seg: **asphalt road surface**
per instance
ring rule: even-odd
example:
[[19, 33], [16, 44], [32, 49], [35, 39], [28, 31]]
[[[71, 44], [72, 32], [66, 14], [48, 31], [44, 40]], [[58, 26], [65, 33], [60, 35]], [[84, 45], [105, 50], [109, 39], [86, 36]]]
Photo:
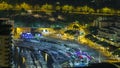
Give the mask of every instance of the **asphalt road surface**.
[[[35, 43], [32, 43], [24, 41], [20, 42], [22, 41], [15, 42], [17, 43], [14, 45], [20, 46], [24, 46], [22, 47], [26, 46], [30, 47], [32, 46], [37, 49], [39, 48], [42, 49], [46, 49], [44, 48], [52, 50], [51, 49], [51, 48], [54, 49], [52, 48], [54, 45], [55, 49], [52, 51], [47, 50], [49, 51], [48, 52], [54, 53], [60, 49], [63, 50], [64, 53], [65, 48], [62, 46], [65, 45], [70, 48], [74, 48], [79, 49], [84, 52], [86, 52], [96, 60], [96, 63], [98, 63], [108, 59], [107, 57], [103, 56], [100, 52], [85, 45], [83, 45], [73, 41], [65, 41], [57, 39], [45, 37], [44, 39], [46, 40], [42, 41], [38, 41], [40, 42], [34, 41], [33, 42]], [[39, 68], [37, 67], [41, 68], [41, 63], [40, 65], [39, 60], [41, 61], [41, 59], [36, 59], [36, 55], [38, 58], [38, 55], [37, 55], [32, 51], [28, 51], [27, 49], [23, 50], [23, 52], [21, 52], [19, 56], [18, 55], [16, 50], [15, 55], [16, 57], [17, 55], [18, 59], [17, 58], [13, 59], [19, 64], [15, 64], [19, 67], [19, 66], [21, 67], [28, 68], [26, 67], [33, 68]], [[63, 55], [59, 55], [59, 57], [63, 57], [64, 58]], [[23, 62], [23, 59], [25, 59], [25, 62]], [[68, 58], [66, 58], [64, 59], [61, 60], [64, 60]], [[57, 61], [59, 60], [55, 58]], [[60, 61], [58, 62], [62, 62], [64, 61]], [[18, 52], [19, 54], [19, 49]], [[49, 64], [48, 66], [50, 66]]]

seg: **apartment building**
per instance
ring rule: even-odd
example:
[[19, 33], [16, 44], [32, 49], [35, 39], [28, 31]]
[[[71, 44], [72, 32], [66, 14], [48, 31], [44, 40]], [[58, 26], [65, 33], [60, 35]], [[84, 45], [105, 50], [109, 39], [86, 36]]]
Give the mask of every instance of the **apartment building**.
[[115, 44], [120, 46], [120, 17], [118, 18], [115, 19], [117, 20], [104, 20], [99, 23], [102, 23], [98, 25], [100, 26], [98, 30], [98, 34], [97, 35], [102, 38], [106, 39], [115, 43]]

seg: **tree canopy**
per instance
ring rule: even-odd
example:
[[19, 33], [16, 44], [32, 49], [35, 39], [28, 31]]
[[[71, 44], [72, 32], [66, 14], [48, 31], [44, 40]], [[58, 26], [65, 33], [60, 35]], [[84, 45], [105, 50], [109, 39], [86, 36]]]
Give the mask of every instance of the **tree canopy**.
[[100, 8], [98, 9], [105, 7], [113, 8], [116, 9], [120, 9], [120, 3], [119, 5], [120, 1], [120, 0], [13, 0], [15, 1], [11, 0], [1, 0], [0, 2], [4, 1], [8, 3], [13, 5], [20, 4], [24, 2], [29, 4], [32, 5], [38, 5], [36, 4], [40, 5], [47, 4], [45, 3], [51, 4], [55, 6], [56, 5], [66, 5], [79, 6], [85, 6], [86, 5], [95, 9], [96, 9]]

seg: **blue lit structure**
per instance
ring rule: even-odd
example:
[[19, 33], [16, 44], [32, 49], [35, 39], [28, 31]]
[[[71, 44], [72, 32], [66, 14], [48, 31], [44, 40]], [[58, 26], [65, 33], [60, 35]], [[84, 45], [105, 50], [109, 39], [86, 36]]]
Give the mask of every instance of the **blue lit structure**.
[[31, 39], [35, 37], [31, 34], [33, 33], [22, 33], [20, 37], [22, 39]]
[[39, 33], [22, 33], [20, 36], [21, 39], [27, 40], [34, 39], [32, 38], [38, 39], [42, 37], [43, 36]]

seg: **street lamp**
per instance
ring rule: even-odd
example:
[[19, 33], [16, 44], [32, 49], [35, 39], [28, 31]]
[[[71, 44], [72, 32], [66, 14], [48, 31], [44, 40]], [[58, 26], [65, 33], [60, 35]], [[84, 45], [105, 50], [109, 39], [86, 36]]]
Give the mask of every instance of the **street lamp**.
[[115, 55], [117, 60], [120, 60], [119, 55]]

